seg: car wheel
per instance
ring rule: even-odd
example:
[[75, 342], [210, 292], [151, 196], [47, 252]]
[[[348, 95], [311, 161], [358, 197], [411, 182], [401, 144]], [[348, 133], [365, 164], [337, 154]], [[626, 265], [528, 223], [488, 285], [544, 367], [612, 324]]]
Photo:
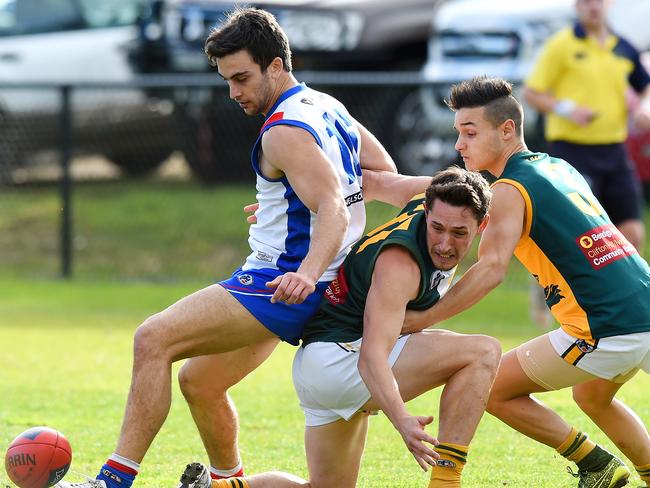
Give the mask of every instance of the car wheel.
[[407, 95], [396, 110], [390, 139], [393, 153], [401, 172], [414, 175], [430, 175], [453, 164], [462, 165], [462, 161], [454, 147], [456, 140], [456, 134], [450, 130], [454, 121], [447, 107], [440, 107], [435, 93], [427, 86], [414, 91]]
[[151, 151], [144, 151], [141, 153], [129, 153], [107, 154], [106, 157], [113, 163], [118, 166], [124, 175], [132, 177], [140, 177], [148, 175], [158, 168], [170, 155], [172, 151], [171, 149], [162, 149]]
[[195, 177], [206, 184], [211, 184], [252, 179], [254, 174], [250, 164], [250, 152], [258, 134], [262, 119], [244, 116], [235, 104], [213, 102], [198, 107], [190, 105], [176, 105], [176, 118], [182, 151], [190, 169]]

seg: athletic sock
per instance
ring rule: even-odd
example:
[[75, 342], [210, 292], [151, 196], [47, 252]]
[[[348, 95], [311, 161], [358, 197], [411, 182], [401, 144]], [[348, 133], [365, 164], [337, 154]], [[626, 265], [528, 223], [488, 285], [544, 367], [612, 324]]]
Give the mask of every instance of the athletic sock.
[[244, 471], [241, 460], [235, 467], [225, 470], [221, 470], [212, 466], [209, 468], [211, 479], [226, 479], [232, 477], [244, 477]]
[[[600, 456], [602, 449], [594, 451], [597, 445], [588, 438], [587, 434], [578, 431], [573, 427], [565, 441], [555, 450], [569, 461], [575, 462], [580, 470], [586, 470], [593, 471], [594, 459], [598, 462], [594, 464], [599, 465], [602, 460]], [[611, 454], [603, 465], [607, 463], [611, 458]], [[602, 466], [598, 466], [595, 470], [599, 469]]]
[[449, 443], [441, 443], [433, 449], [441, 455], [431, 472], [431, 479], [428, 488], [461, 488], [461, 474], [466, 462], [469, 447], [461, 445]]
[[249, 488], [249, 484], [245, 479], [240, 477], [235, 478], [221, 479], [213, 479], [211, 483], [211, 488]]
[[634, 466], [641, 480], [645, 482], [646, 486], [650, 486], [650, 463], [647, 464], [638, 466], [636, 465]]
[[101, 469], [96, 479], [105, 481], [107, 488], [130, 488], [134, 480], [138, 473], [139, 468], [139, 464], [133, 461], [113, 453]]

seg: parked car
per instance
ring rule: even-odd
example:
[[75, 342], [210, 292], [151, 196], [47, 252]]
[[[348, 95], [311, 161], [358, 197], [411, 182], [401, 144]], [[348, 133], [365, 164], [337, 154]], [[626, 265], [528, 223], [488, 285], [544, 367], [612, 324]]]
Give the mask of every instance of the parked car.
[[[154, 0], [149, 3], [139, 22], [140, 40], [132, 46], [130, 58], [136, 71], [144, 73], [208, 73], [211, 69], [203, 52], [203, 43], [209, 32], [235, 5], [244, 4], [263, 8], [273, 13], [287, 34], [293, 51], [292, 63], [295, 70], [330, 71], [419, 70], [426, 58], [431, 20], [442, 0], [312, 0], [264, 0], [249, 2], [211, 0]], [[261, 121], [242, 118], [239, 108], [228, 100], [225, 89], [167, 90], [166, 96], [174, 101], [177, 116], [185, 129], [178, 130], [186, 136], [181, 146], [190, 166], [202, 180], [215, 181], [239, 177], [250, 172], [247, 164], [249, 144], [237, 144], [233, 141], [253, 141]], [[327, 91], [341, 99], [355, 116], [371, 113], [363, 122], [386, 143], [391, 130], [387, 128], [397, 105], [411, 88], [393, 88], [387, 91], [382, 87], [356, 89], [328, 87]], [[155, 90], [153, 96], [164, 95], [160, 90]]]
[[[535, 150], [544, 150], [543, 119], [536, 111], [526, 105], [520, 93], [521, 85], [532, 68], [539, 50], [550, 35], [571, 22], [575, 16], [575, 0], [546, 0], [542, 2], [522, 2], [518, 0], [451, 0], [442, 6], [433, 20], [427, 60], [421, 72], [426, 84], [408, 96], [396, 111], [396, 123], [391, 142], [397, 159], [402, 162], [402, 170], [414, 174], [430, 174], [452, 162], [461, 163], [454, 148], [456, 133], [453, 127], [453, 114], [443, 102], [449, 95], [451, 85], [478, 75], [498, 76], [513, 82], [517, 98], [524, 103], [525, 114], [524, 125], [528, 146]], [[650, 2], [639, 2], [635, 0], [616, 0], [609, 13], [611, 26], [640, 48], [650, 49], [650, 31], [640, 19], [650, 19]], [[641, 154], [640, 144], [634, 142], [635, 154]], [[644, 138], [644, 134], [634, 134], [635, 140]]]
[[99, 2], [88, 0], [0, 0], [0, 180], [10, 181], [15, 171], [45, 152], [61, 149], [61, 93], [55, 87], [32, 87], [29, 83], [68, 83], [72, 85], [71, 100], [74, 146], [79, 152], [101, 153], [129, 174], [142, 174], [158, 166], [171, 152], [173, 145], [168, 138], [157, 136], [171, 129], [171, 110], [150, 98], [140, 89], [74, 89], [75, 84], [91, 82], [128, 82], [134, 75], [127, 59], [126, 46], [137, 34], [135, 23], [142, 5], [140, 0], [106, 0]]

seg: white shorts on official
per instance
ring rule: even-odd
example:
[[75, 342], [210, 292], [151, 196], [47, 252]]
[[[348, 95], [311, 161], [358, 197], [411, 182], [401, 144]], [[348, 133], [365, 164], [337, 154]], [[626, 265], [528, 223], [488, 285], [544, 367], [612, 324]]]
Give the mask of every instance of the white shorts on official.
[[[348, 420], [369, 400], [371, 396], [358, 371], [359, 352], [362, 339], [349, 343], [319, 342], [312, 343], [298, 349], [293, 362], [293, 383], [305, 416], [307, 426], [317, 426], [332, 423], [342, 418]], [[409, 336], [399, 337], [389, 356], [388, 361], [391, 367], [395, 364]]]
[[584, 342], [566, 333], [563, 329], [559, 328], [547, 334], [551, 343], [556, 352], [562, 357], [571, 349], [577, 347], [584, 353], [573, 365], [591, 374], [607, 380], [614, 380], [618, 377], [624, 376], [635, 370], [641, 369], [650, 374], [650, 332], [635, 333], [602, 338], [598, 340], [595, 348], [588, 347]]

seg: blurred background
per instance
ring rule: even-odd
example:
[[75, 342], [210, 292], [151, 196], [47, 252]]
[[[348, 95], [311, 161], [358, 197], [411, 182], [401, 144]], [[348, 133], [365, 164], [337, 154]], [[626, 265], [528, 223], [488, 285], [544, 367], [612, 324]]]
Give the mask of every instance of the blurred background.
[[[247, 254], [245, 221], [240, 207], [254, 200], [254, 175], [249, 162], [249, 153], [263, 119], [246, 117], [228, 97], [227, 86], [208, 64], [201, 47], [208, 32], [237, 3], [212, 0], [0, 0], [0, 274], [32, 277], [73, 276], [128, 279], [209, 279], [227, 274]], [[296, 78], [339, 98], [356, 118], [371, 130], [390, 151], [402, 173], [428, 174], [459, 160], [454, 148], [453, 114], [443, 104], [452, 83], [479, 74], [502, 76], [519, 86], [531, 68], [537, 52], [548, 36], [569, 23], [574, 17], [574, 0], [519, 1], [515, 0], [273, 0], [247, 3], [273, 11], [290, 38]], [[650, 70], [650, 0], [614, 0], [609, 23], [644, 53], [643, 61]], [[650, 188], [650, 134], [631, 129], [627, 145], [647, 192]], [[532, 108], [526, 108], [525, 134], [531, 150], [544, 150], [543, 119]], [[375, 206], [369, 226], [394, 212]]]

